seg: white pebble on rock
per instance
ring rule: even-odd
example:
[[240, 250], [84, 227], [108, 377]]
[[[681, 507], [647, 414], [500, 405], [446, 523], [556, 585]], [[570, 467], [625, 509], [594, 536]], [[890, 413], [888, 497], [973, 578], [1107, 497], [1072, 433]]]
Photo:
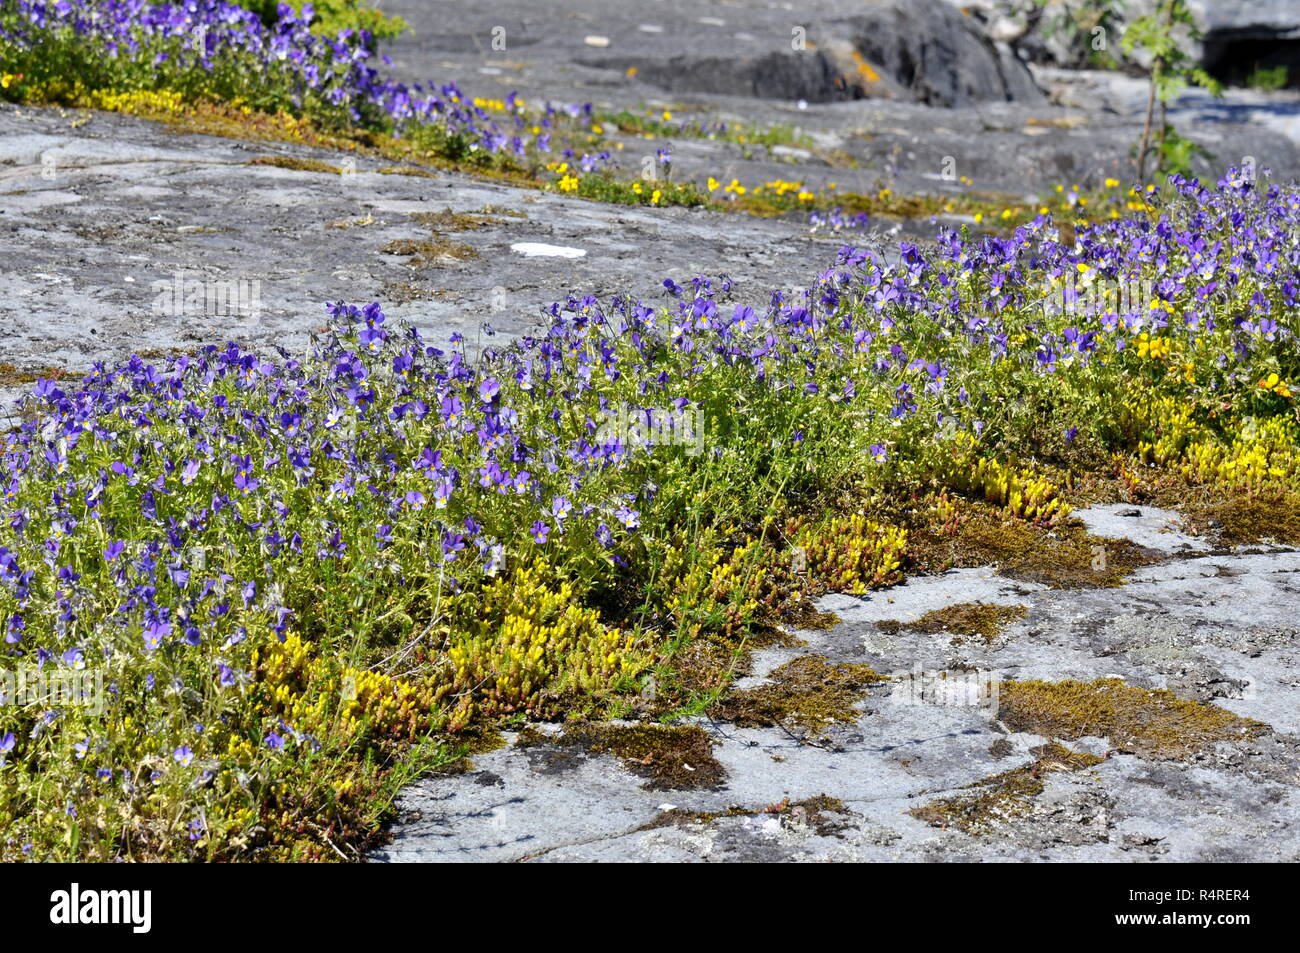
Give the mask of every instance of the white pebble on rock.
[[511, 250], [526, 257], [544, 257], [579, 258], [586, 256], [586, 250], [572, 247], [552, 245], [544, 243], [523, 242], [511, 244]]

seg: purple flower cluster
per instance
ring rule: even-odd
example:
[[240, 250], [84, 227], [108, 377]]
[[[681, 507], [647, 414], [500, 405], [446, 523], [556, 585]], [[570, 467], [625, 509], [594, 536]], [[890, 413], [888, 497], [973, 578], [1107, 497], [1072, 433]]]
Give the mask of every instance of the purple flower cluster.
[[505, 100], [505, 128], [452, 84], [426, 88], [385, 79], [370, 63], [375, 57], [373, 37], [366, 31], [344, 30], [332, 37], [319, 36], [308, 28], [315, 13], [309, 4], [299, 14], [286, 4], [278, 6], [279, 21], [268, 27], [252, 12], [221, 0], [188, 0], [172, 3], [141, 0], [5, 0], [0, 5], [0, 48], [8, 72], [25, 73], [29, 81], [76, 79], [92, 90], [168, 89], [196, 97], [244, 101], [272, 111], [282, 108], [342, 125], [353, 123], [399, 131], [412, 125], [433, 126], [464, 143], [469, 150], [521, 156], [532, 146], [547, 152], [554, 121], [561, 115], [590, 120], [590, 106], [546, 107], [542, 115], [525, 120], [521, 104], [513, 94]]

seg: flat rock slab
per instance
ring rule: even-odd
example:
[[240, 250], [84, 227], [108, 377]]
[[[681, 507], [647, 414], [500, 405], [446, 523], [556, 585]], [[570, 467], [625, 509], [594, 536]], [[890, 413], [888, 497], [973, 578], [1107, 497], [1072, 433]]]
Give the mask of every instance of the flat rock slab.
[[[562, 13], [528, 0], [481, 0], [449, 20], [441, 6], [421, 0], [382, 0], [379, 7], [406, 20], [414, 30], [386, 44], [394, 75], [406, 82], [458, 82], [468, 94], [501, 99], [515, 91], [530, 102], [591, 103], [600, 111], [626, 110], [684, 121], [784, 128], [801, 136], [799, 151], [675, 135], [668, 140], [613, 135], [623, 146], [614, 159], [628, 175], [670, 140], [674, 150], [674, 176], [736, 178], [749, 187], [778, 178], [870, 194], [885, 186], [902, 195], [956, 193], [971, 188], [1020, 199], [1040, 195], [1058, 184], [1097, 187], [1111, 175], [1127, 184], [1133, 177], [1132, 150], [1142, 131], [1147, 86], [1121, 73], [1027, 69], [1004, 47], [986, 44], [1004, 60], [977, 64], [941, 36], [963, 34], [943, 5], [874, 0], [847, 5], [839, 0], [801, 0], [800, 4], [668, 1], [647, 5], [636, 0], [570, 0]], [[1248, 155], [1283, 182], [1300, 175], [1300, 93], [1230, 89], [1217, 101], [1192, 89], [1169, 105], [1170, 118], [1180, 132], [1207, 148], [1212, 157], [1193, 160], [1197, 173], [1215, 178]], [[840, 74], [848, 79], [833, 102], [819, 101], [810, 89]], [[877, 58], [878, 80], [864, 81], [862, 55]], [[799, 28], [805, 30], [806, 50], [791, 50]], [[890, 73], [890, 58], [898, 60], [898, 81]]]
[[[1300, 636], [1293, 609], [1300, 597], [1300, 552], [1269, 552], [1179, 557], [1142, 569], [1120, 588], [1063, 591], [1023, 585], [983, 568], [914, 579], [864, 597], [828, 596], [818, 604], [843, 620], [827, 631], [801, 631], [802, 646], [759, 651], [743, 687], [760, 685], [775, 667], [805, 654], [867, 665], [896, 679], [871, 687], [857, 719], [812, 738], [781, 728], [743, 728], [706, 719], [692, 721], [708, 731], [727, 779], [719, 790], [653, 790], [615, 758], [558, 742], [508, 746], [477, 757], [464, 775], [426, 777], [401, 794], [391, 843], [371, 856], [376, 861], [492, 860], [601, 861], [1300, 861]], [[988, 707], [912, 703], [893, 686], [915, 670], [994, 673], [1003, 680], [1121, 678], [1134, 687], [1160, 688], [1267, 723], [1272, 730], [1248, 740], [1224, 742], [1182, 761], [1123, 753], [1107, 738], [1071, 738], [1069, 748], [1107, 758], [1091, 768], [1043, 774], [1042, 790], [978, 833], [933, 826], [908, 812], [939, 799], [970, 794], [970, 785], [1033, 763], [1046, 737], [1009, 730]], [[990, 640], [880, 628], [880, 621], [912, 621], [925, 613], [968, 601], [1023, 605], [1027, 614]]]
[[1182, 520], [1176, 512], [1155, 507], [1126, 504], [1103, 504], [1075, 510], [1071, 515], [1083, 522], [1090, 534], [1105, 538], [1127, 540], [1145, 548], [1168, 554], [1191, 551], [1203, 551], [1212, 548], [1206, 540], [1183, 532]]
[[[249, 346], [306, 348], [310, 333], [325, 323], [325, 301], [381, 302], [390, 318], [408, 320], [437, 344], [459, 331], [473, 348], [485, 323], [506, 339], [541, 328], [542, 309], [569, 293], [607, 297], [618, 292], [663, 302], [665, 277], [683, 283], [699, 273], [728, 274], [752, 301], [763, 301], [771, 288], [797, 285], [834, 264], [842, 237], [811, 234], [806, 223], [676, 208], [644, 208], [603, 204], [451, 173], [430, 173], [430, 177], [376, 173], [386, 162], [294, 146], [178, 134], [166, 126], [121, 115], [0, 106], [0, 362], [33, 372], [54, 368], [84, 373], [94, 361], [121, 362], [135, 352], [159, 360], [174, 351], [233, 340]], [[157, 298], [178, 277], [194, 282], [257, 282], [260, 312], [157, 308]], [[389, 243], [437, 239], [469, 247], [460, 258], [385, 253]], [[447, 211], [485, 215], [484, 227], [433, 234], [416, 216]], [[355, 164], [355, 173], [346, 175], [248, 163], [262, 156]], [[857, 236], [855, 244], [884, 246], [884, 239]], [[0, 395], [8, 406], [20, 391], [12, 388]]]

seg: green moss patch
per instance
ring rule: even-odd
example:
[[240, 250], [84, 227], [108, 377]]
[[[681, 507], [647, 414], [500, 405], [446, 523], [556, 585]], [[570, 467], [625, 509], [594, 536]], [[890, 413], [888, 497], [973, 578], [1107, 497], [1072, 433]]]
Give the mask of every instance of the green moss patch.
[[1013, 731], [1029, 732], [1054, 738], [1071, 739], [1087, 736], [1106, 737], [1117, 749], [1149, 758], [1187, 758], [1221, 741], [1233, 741], [1258, 735], [1268, 730], [1268, 725], [1240, 717], [1216, 706], [1181, 699], [1168, 690], [1149, 690], [1131, 686], [1119, 679], [1110, 678], [1087, 682], [1069, 681], [1055, 682], [1031, 681], [1003, 683], [1000, 690], [1000, 719]]
[[852, 707], [865, 697], [870, 686], [887, 679], [867, 666], [852, 664], [832, 664], [824, 656], [803, 656], [780, 666], [768, 676], [771, 683], [748, 689], [733, 691], [720, 700], [710, 711], [714, 715], [743, 727], [765, 727], [780, 726], [791, 730], [797, 727], [810, 736], [820, 735], [833, 723], [854, 723], [859, 713]]
[[650, 780], [643, 787], [654, 790], [713, 789], [720, 787], [726, 779], [725, 769], [712, 755], [713, 741], [705, 730], [697, 726], [672, 726], [657, 724], [616, 725], [606, 724], [580, 724], [568, 728], [559, 740], [561, 744], [576, 745], [592, 753], [608, 753], [614, 755], [631, 771]]
[[468, 261], [478, 257], [478, 253], [469, 245], [443, 238], [435, 238], [431, 240], [411, 239], [397, 239], [389, 242], [380, 249], [382, 253], [405, 257], [409, 257], [408, 264], [413, 266]]
[[969, 792], [942, 799], [908, 812], [911, 816], [937, 827], [954, 829], [977, 836], [989, 833], [998, 823], [1029, 814], [1033, 801], [1044, 789], [1043, 776], [1054, 771], [1072, 772], [1095, 766], [1103, 761], [1101, 757], [1073, 751], [1055, 742], [1032, 750], [1038, 759], [1025, 766], [991, 776], [966, 787]]
[[49, 367], [42, 369], [22, 369], [10, 363], [0, 363], [0, 387], [13, 387], [33, 384], [42, 379], [55, 380], [74, 379], [81, 376], [61, 368]]
[[341, 167], [318, 160], [279, 156], [259, 156], [249, 161], [248, 165], [269, 166], [297, 171], [301, 171], [342, 175], [344, 171]]
[[449, 207], [439, 212], [424, 212], [413, 214], [412, 219], [429, 227], [435, 234], [439, 232], [472, 230], [492, 226], [506, 224], [503, 220], [489, 215], [453, 212]]
[[915, 621], [903, 623], [890, 621], [878, 623], [878, 627], [887, 632], [908, 631], [924, 634], [935, 634], [946, 633], [961, 637], [979, 637], [988, 643], [1007, 625], [1025, 616], [1027, 610], [1025, 606], [1010, 606], [980, 603], [962, 603], [927, 613]]
[[1300, 494], [1288, 489], [1282, 488], [1229, 496], [1223, 500], [1199, 507], [1195, 511], [1196, 516], [1218, 530], [1223, 542], [1232, 545], [1242, 545], [1268, 541], [1286, 544], [1300, 544]]
[[826, 815], [848, 815], [852, 813], [841, 800], [821, 793], [813, 797], [797, 801], [785, 800], [763, 808], [749, 809], [735, 805], [721, 812], [704, 812], [675, 808], [662, 812], [638, 830], [649, 830], [694, 824], [707, 824], [724, 817], [754, 817], [766, 815], [777, 815], [783, 818], [796, 819], [806, 819], [807, 824], [820, 836], [837, 836], [848, 825]]
[[908, 560], [912, 572], [942, 572], [954, 567], [969, 568], [996, 564], [1001, 576], [1062, 589], [1120, 586], [1132, 571], [1160, 560], [1162, 555], [1125, 540], [1106, 539], [1089, 534], [1081, 522], [1069, 519], [1051, 528], [1035, 526], [982, 504], [957, 499], [950, 504], [950, 517], [940, 525], [918, 514], [919, 524], [909, 531]]

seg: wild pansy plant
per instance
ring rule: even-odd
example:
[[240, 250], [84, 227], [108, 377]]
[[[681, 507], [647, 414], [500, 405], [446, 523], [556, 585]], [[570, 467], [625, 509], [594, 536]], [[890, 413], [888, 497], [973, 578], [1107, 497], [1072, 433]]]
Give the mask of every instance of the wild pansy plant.
[[[909, 533], [865, 508], [927, 487], [992, 501], [1010, 519], [1056, 525], [1066, 514], [1061, 487], [1038, 472], [1045, 464], [1140, 456], [1193, 480], [1248, 490], [1295, 477], [1296, 304], [1300, 286], [1300, 196], [1294, 188], [1259, 187], [1231, 172], [1213, 189], [1175, 177], [1157, 216], [1102, 222], [1065, 239], [1044, 216], [1001, 238], [942, 231], [931, 250], [903, 242], [893, 262], [849, 246], [804, 292], [744, 303], [726, 278], [663, 283], [667, 305], [572, 296], [552, 306], [540, 332], [470, 359], [457, 336], [445, 352], [386, 321], [380, 306], [329, 305], [336, 327], [304, 355], [212, 346], [160, 366], [136, 358], [77, 382], [39, 381], [3, 451], [4, 522], [0, 523], [0, 619], [7, 665], [100, 671], [103, 705], [0, 704], [0, 854], [7, 858], [323, 858], [366, 843], [398, 783], [450, 755], [440, 745], [506, 718], [598, 715], [637, 691], [644, 672], [673, 666], [673, 646], [716, 636], [732, 646], [784, 598], [778, 585], [865, 588], [893, 583], [906, 568]], [[1054, 279], [1072, 273], [1076, 282], [1149, 280], [1153, 297], [1119, 310], [1043, 306]], [[627, 434], [610, 419], [690, 416], [692, 441]], [[782, 568], [798, 548], [801, 568]]]
[[149, 95], [175, 97], [168, 112], [187, 104], [222, 103], [242, 107], [245, 113], [284, 114], [327, 131], [367, 131], [404, 137], [434, 156], [518, 164], [561, 145], [552, 141], [562, 123], [590, 124], [590, 106], [548, 106], [529, 112], [514, 94], [490, 110], [465, 97], [453, 83], [427, 88], [388, 80], [375, 68], [374, 38], [367, 30], [345, 29], [327, 37], [313, 32], [314, 8], [278, 5], [278, 19], [268, 24], [247, 8], [220, 0], [188, 0], [176, 3], [133, 0], [0, 0], [0, 62], [4, 62], [6, 82], [0, 96], [22, 102], [64, 102], [108, 108], [150, 103]]

